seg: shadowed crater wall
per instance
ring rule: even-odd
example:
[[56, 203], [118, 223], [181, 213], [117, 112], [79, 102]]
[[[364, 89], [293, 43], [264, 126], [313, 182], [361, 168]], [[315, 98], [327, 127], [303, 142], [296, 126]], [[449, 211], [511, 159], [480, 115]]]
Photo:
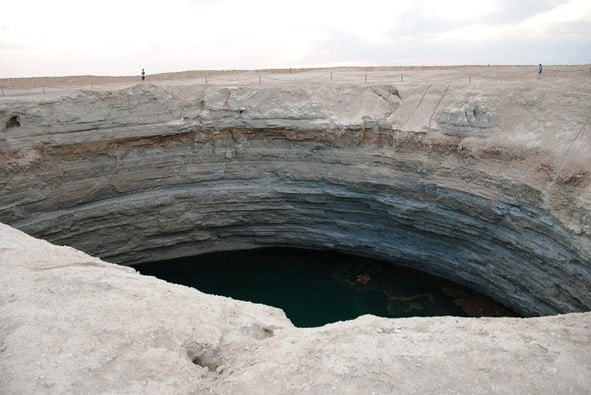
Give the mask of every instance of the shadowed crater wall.
[[[547, 86], [516, 90], [510, 83], [497, 85], [303, 85], [291, 86], [222, 87], [141, 85], [128, 89], [108, 92], [80, 91], [73, 95], [0, 101], [0, 137], [1, 171], [0, 221], [56, 244], [69, 245], [112, 262], [131, 264], [213, 252], [268, 247], [292, 247], [335, 251], [399, 262], [470, 287], [497, 300], [525, 316], [589, 310], [591, 303], [590, 133], [587, 118], [591, 104], [575, 95], [590, 93], [588, 88], [575, 86], [558, 92]], [[564, 114], [561, 103], [570, 101], [569, 114]]]

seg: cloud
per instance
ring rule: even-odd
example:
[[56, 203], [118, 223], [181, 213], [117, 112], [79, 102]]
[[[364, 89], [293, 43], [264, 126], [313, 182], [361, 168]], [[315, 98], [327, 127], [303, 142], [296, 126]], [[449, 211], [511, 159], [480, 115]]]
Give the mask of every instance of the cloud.
[[350, 63], [388, 65], [421, 64], [425, 65], [448, 64], [536, 64], [540, 61], [547, 63], [589, 63], [589, 37], [591, 26], [587, 21], [588, 7], [584, 1], [569, 1], [523, 2], [496, 1], [488, 3], [488, 7], [475, 11], [458, 10], [455, 15], [450, 9], [439, 18], [439, 9], [430, 7], [430, 2], [416, 2], [405, 10], [386, 33], [387, 40], [367, 40], [347, 28], [327, 30], [328, 38], [319, 43], [306, 63], [336, 64], [340, 61]]
[[[477, 41], [484, 42], [505, 41], [510, 45], [513, 40], [520, 40], [527, 37], [533, 40], [552, 39], [554, 35], [568, 30], [573, 35], [584, 36], [588, 31], [580, 21], [591, 22], [591, 5], [584, 1], [575, 0], [563, 3], [551, 9], [531, 15], [524, 15], [524, 19], [507, 23], [481, 23], [469, 24], [434, 35], [435, 39], [443, 43]], [[573, 37], [567, 37], [565, 42]]]
[[166, 2], [146, 0], [103, 0], [90, 10], [86, 3], [72, 0], [21, 0], [3, 5], [0, 23], [0, 76], [58, 74], [133, 74], [143, 66], [152, 73], [191, 69], [211, 69], [289, 67], [324, 65], [364, 65], [488, 63], [516, 64], [521, 63], [590, 63], [591, 4], [586, 0], [482, 0], [477, 3], [465, 0], [422, 0], [411, 2], [372, 0], [356, 2], [301, 0], [297, 3], [265, 0], [170, 0]]
[[487, 18], [487, 22], [497, 24], [515, 23], [529, 18], [542, 12], [548, 11], [565, 1], [563, 0], [559, 1], [553, 0], [522, 0], [518, 1], [508, 0], [502, 0], [497, 2], [497, 10]]

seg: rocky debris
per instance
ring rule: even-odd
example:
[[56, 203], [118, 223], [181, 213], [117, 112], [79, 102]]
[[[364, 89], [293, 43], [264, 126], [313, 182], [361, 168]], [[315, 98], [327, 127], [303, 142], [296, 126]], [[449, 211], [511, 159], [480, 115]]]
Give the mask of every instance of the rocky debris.
[[489, 129], [498, 126], [495, 113], [488, 109], [486, 105], [477, 99], [472, 99], [459, 108], [447, 108], [438, 115], [437, 119], [437, 123], [443, 127], [446, 134], [468, 134], [475, 129]]
[[68, 247], [57, 247], [0, 224], [0, 387], [3, 393], [89, 393], [170, 394], [208, 393], [223, 394], [283, 394], [484, 393], [517, 393], [524, 394], [557, 393], [586, 394], [591, 386], [591, 312], [539, 318], [472, 319], [452, 317], [390, 319], [366, 316], [317, 328], [295, 328], [279, 309], [205, 294], [196, 290], [140, 275], [131, 268], [109, 264]]

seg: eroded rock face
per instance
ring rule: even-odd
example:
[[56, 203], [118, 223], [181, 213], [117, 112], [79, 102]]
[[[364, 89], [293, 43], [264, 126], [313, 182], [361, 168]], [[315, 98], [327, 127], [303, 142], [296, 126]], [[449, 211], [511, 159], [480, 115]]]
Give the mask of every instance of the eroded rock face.
[[276, 246], [329, 249], [399, 262], [467, 285], [529, 316], [591, 309], [591, 150], [591, 127], [587, 118], [591, 108], [589, 84], [496, 83], [477, 85], [312, 85], [235, 87], [139, 85], [129, 89], [107, 92], [83, 91], [68, 96], [0, 101], [1, 180], [0, 221], [57, 244], [70, 245], [113, 262], [129, 264], [216, 251]]

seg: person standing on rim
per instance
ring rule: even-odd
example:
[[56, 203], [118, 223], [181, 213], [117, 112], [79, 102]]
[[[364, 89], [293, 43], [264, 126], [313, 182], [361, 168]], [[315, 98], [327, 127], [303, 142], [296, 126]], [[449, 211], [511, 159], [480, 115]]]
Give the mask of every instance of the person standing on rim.
[[543, 70], [542, 64], [539, 64], [538, 71], [538, 79], [540, 79], [542, 74]]
[[143, 68], [142, 67], [141, 76], [141, 80], [144, 81], [145, 79], [145, 72]]

